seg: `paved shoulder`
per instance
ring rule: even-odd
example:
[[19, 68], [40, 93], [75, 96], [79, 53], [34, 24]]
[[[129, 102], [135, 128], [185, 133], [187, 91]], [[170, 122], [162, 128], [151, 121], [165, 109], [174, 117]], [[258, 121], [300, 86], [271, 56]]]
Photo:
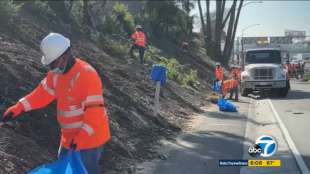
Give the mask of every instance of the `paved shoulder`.
[[174, 174], [192, 174], [190, 173], [201, 174], [211, 173], [224, 174], [239, 174], [241, 168], [237, 167], [219, 167], [217, 162], [221, 159], [242, 159], [245, 128], [249, 103], [247, 101], [237, 103], [239, 109], [239, 113], [229, 113], [219, 112], [216, 105], [212, 105], [211, 107], [203, 108], [206, 113], [194, 115], [191, 123], [190, 124], [190, 129], [180, 136], [173, 142], [164, 141], [162, 150], [168, 154], [167, 159], [161, 161], [156, 164], [149, 163], [148, 172], [144, 169], [137, 172], [138, 173]]
[[[259, 137], [263, 135], [268, 135], [273, 137], [276, 139], [278, 147], [277, 151], [272, 157], [268, 158], [258, 157], [254, 158], [247, 154], [249, 153], [244, 153], [243, 159], [277, 159], [281, 160], [281, 167], [242, 167], [240, 174], [258, 174], [263, 173], [292, 174], [299, 174], [300, 172], [296, 162], [292, 153], [282, 132], [276, 119], [273, 111], [271, 107], [268, 99], [264, 99], [262, 100], [252, 100], [253, 104], [248, 115], [248, 123], [246, 131], [246, 138], [251, 140], [253, 142]], [[254, 144], [245, 143], [244, 152], [247, 152], [250, 146]]]

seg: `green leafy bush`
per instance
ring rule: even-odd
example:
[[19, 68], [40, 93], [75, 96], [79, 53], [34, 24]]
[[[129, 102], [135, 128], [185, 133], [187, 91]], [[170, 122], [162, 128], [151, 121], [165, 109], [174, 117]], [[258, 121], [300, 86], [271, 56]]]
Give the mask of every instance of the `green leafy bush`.
[[181, 70], [181, 66], [177, 60], [173, 58], [171, 59], [167, 59], [162, 57], [161, 60], [160, 64], [161, 64], [165, 65], [168, 70], [168, 74], [167, 75], [169, 79], [178, 80], [179, 78], [180, 72]]
[[124, 4], [118, 2], [118, 3], [115, 4], [112, 11], [112, 15], [106, 17], [104, 24], [102, 27], [103, 32], [105, 32], [109, 34], [118, 33], [125, 33], [126, 35], [131, 34], [134, 30], [134, 18], [127, 8]]
[[127, 55], [129, 49], [128, 45], [111, 39], [106, 37], [101, 34], [99, 37], [99, 39], [97, 41], [97, 45], [101, 48], [107, 53], [113, 56], [119, 57], [123, 57]]
[[110, 34], [115, 33], [119, 33], [120, 31], [120, 30], [116, 22], [116, 20], [114, 16], [107, 16], [104, 23], [101, 28], [102, 28], [103, 32], [106, 33]]
[[181, 80], [181, 84], [186, 87], [189, 86], [196, 88], [198, 87], [200, 83], [199, 83], [197, 74], [197, 70], [190, 69], [189, 72], [190, 73], [184, 73], [184, 77]]
[[197, 71], [192, 69], [186, 69], [185, 66], [181, 65], [175, 58], [172, 58], [168, 59], [162, 56], [160, 56], [159, 59], [159, 64], [166, 66], [168, 73], [167, 72], [168, 79], [174, 80], [175, 81], [179, 83], [184, 87], [192, 87], [197, 88], [199, 85], [200, 84], [198, 80]]

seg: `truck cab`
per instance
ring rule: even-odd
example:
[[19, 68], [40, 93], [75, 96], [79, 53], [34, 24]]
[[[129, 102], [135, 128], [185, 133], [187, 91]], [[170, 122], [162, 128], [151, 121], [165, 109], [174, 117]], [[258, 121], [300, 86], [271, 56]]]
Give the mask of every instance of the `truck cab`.
[[241, 95], [246, 96], [250, 93], [254, 91], [260, 91], [267, 90], [277, 94], [278, 96], [285, 97], [290, 89], [290, 83], [286, 71], [283, 66], [282, 58], [281, 54], [281, 50], [274, 48], [260, 48], [254, 49], [247, 50], [244, 54], [243, 66], [243, 70], [241, 74]]

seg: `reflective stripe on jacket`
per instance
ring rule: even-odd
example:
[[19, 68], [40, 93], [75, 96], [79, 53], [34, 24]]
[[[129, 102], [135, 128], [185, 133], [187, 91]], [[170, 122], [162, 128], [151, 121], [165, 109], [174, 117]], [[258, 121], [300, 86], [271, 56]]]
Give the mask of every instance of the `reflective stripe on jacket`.
[[[86, 149], [98, 147], [107, 142], [110, 138], [110, 132], [107, 113], [104, 107], [104, 100], [102, 94], [102, 85], [101, 80], [95, 69], [85, 62], [77, 58], [74, 66], [65, 74], [60, 75], [50, 72], [32, 92], [20, 100], [24, 107], [27, 111], [44, 107], [56, 99], [57, 101], [57, 119], [61, 128], [61, 145], [68, 149], [71, 142], [74, 137], [84, 142], [77, 142], [82, 149]], [[86, 132], [81, 134], [80, 131]], [[75, 136], [83, 136], [78, 138]]]
[[135, 45], [136, 45], [140, 46], [145, 47], [146, 42], [146, 38], [144, 33], [141, 31], [137, 31], [131, 35], [131, 38], [135, 40]]

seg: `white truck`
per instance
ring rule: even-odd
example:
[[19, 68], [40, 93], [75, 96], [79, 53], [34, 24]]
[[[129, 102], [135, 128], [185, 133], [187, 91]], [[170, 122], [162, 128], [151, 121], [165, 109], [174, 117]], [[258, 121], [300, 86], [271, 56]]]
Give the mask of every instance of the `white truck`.
[[286, 97], [287, 94], [290, 88], [290, 83], [286, 71], [283, 66], [281, 55], [281, 50], [274, 48], [259, 48], [247, 50], [244, 54], [243, 72], [241, 74], [241, 95], [246, 96], [253, 91], [257, 91], [268, 90], [276, 94], [281, 97]]

